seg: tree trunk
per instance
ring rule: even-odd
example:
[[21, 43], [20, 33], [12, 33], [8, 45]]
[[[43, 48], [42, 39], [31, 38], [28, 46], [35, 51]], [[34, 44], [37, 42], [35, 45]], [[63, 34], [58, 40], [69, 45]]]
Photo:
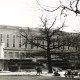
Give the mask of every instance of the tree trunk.
[[50, 50], [47, 50], [47, 54], [48, 66], [48, 73], [52, 73], [53, 72], [52, 69], [51, 57]]
[[47, 55], [48, 67], [48, 73], [52, 73], [53, 72], [52, 69], [52, 64], [51, 59], [50, 46], [50, 41], [48, 39], [47, 46]]

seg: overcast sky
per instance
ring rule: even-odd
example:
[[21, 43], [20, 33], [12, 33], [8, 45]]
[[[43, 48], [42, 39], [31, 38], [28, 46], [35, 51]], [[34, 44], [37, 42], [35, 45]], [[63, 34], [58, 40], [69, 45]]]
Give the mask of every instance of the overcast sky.
[[[7, 25], [16, 26], [31, 27], [38, 27], [41, 23], [39, 17], [42, 15], [46, 15], [50, 18], [49, 19], [53, 20], [56, 15], [58, 15], [57, 13], [59, 12], [53, 13], [46, 12], [42, 10], [40, 10], [40, 6], [37, 4], [36, 0], [0, 0], [0, 25]], [[68, 16], [66, 18], [65, 16], [65, 20], [67, 25], [68, 26], [70, 27], [66, 27], [64, 30], [68, 32], [78, 31], [80, 28], [79, 29], [80, 24], [80, 20], [79, 15], [77, 18], [73, 12], [68, 12]], [[56, 7], [59, 6], [59, 0], [38, 0], [41, 5], [42, 3], [43, 8], [45, 4], [46, 6], [47, 9], [52, 9], [52, 7]], [[66, 0], [63, 2], [64, 4]], [[60, 22], [62, 22], [61, 20]], [[48, 6], [50, 7], [47, 7]]]

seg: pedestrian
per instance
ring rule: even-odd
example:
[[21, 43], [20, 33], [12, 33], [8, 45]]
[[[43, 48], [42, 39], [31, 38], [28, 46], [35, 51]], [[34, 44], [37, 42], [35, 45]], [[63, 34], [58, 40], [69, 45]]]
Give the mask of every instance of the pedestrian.
[[68, 70], [65, 74], [66, 79], [67, 78], [70, 78], [72, 74], [71, 70]]
[[37, 74], [39, 74], [39, 76], [42, 72], [42, 70], [39, 66], [36, 70], [37, 70]]

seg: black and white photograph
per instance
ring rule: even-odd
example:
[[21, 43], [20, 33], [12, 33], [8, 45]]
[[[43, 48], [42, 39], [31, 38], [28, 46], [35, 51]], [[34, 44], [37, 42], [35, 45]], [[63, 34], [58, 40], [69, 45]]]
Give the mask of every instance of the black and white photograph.
[[80, 0], [0, 0], [0, 80], [80, 80]]

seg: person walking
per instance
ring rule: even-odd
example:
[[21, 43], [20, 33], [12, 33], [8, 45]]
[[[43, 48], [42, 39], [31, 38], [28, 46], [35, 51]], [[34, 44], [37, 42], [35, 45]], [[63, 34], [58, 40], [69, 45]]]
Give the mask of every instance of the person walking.
[[39, 74], [39, 76], [42, 72], [42, 70], [39, 66], [36, 70], [37, 70], [37, 74]]

